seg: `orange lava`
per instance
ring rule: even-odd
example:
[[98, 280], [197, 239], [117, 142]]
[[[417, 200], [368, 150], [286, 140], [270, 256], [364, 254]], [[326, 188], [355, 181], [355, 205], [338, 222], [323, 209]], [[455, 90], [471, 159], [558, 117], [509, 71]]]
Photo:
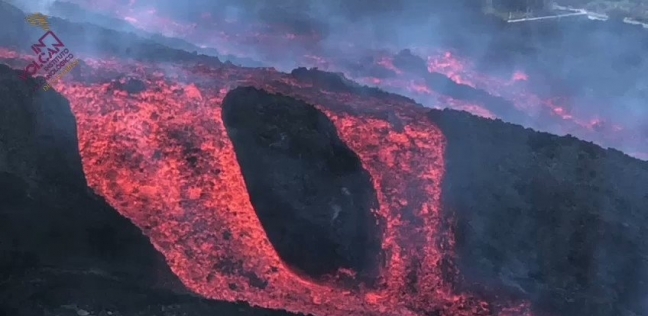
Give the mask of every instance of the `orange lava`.
[[[366, 315], [453, 315], [530, 315], [528, 303], [520, 302], [487, 302], [467, 293], [458, 293], [449, 280], [457, 280], [453, 267], [454, 245], [452, 230], [445, 223], [440, 207], [441, 184], [444, 174], [445, 139], [441, 131], [425, 117], [426, 109], [395, 95], [375, 97], [329, 91], [294, 79], [289, 75], [269, 69], [240, 68], [235, 66], [171, 65], [135, 64], [117, 60], [85, 60], [90, 67], [82, 71], [101, 79], [108, 73], [121, 73], [146, 82], [147, 89], [137, 95], [114, 89], [114, 82], [95, 83], [79, 82], [68, 76], [52, 86], [69, 100], [77, 121], [79, 144], [88, 185], [144, 232], [163, 255], [174, 272], [189, 289], [207, 298], [232, 301], [246, 301], [253, 305], [325, 316]], [[226, 133], [221, 116], [221, 103], [228, 90], [238, 86], [252, 86], [295, 97], [315, 105], [333, 121], [341, 137], [360, 157], [363, 165], [370, 172], [379, 200], [379, 208], [373, 211], [388, 224], [382, 240], [386, 259], [377, 285], [350, 288], [338, 283], [336, 276], [353, 272], [343, 271], [321, 280], [309, 279], [294, 273], [279, 257], [266, 236], [251, 204], [231, 142]], [[198, 163], [192, 166], [185, 161], [188, 147], [197, 153]], [[6, 60], [19, 61], [24, 57], [3, 50], [0, 55]], [[447, 269], [440, 268], [447, 261]]]
[[[185, 39], [202, 47], [213, 47], [222, 53], [262, 60], [275, 66], [288, 63], [309, 67], [318, 67], [324, 70], [343, 73], [353, 80], [412, 97], [426, 106], [434, 108], [445, 107], [466, 111], [487, 118], [495, 118], [560, 135], [571, 134], [579, 138], [597, 143], [602, 146], [620, 149], [640, 159], [645, 159], [644, 148], [648, 147], [648, 139], [640, 129], [630, 126], [624, 126], [622, 121], [605, 123], [605, 128], [595, 126], [591, 121], [605, 118], [605, 114], [598, 110], [584, 102], [603, 102], [598, 100], [580, 101], [547, 98], [531, 91], [529, 76], [521, 69], [503, 77], [482, 74], [476, 70], [473, 63], [455, 52], [431, 47], [423, 47], [416, 54], [427, 59], [427, 71], [443, 74], [457, 83], [483, 90], [492, 95], [506, 99], [521, 114], [505, 114], [501, 117], [495, 117], [487, 106], [479, 104], [467, 104], [438, 94], [425, 91], [431, 88], [412, 81], [418, 75], [396, 68], [387, 57], [376, 58], [375, 65], [395, 73], [395, 78], [374, 78], [361, 74], [353, 74], [344, 62], [366, 48], [359, 47], [352, 36], [335, 43], [336, 51], [326, 53], [320, 49], [308, 49], [317, 46], [322, 37], [317, 34], [295, 35], [278, 25], [272, 25], [220, 19], [204, 15], [199, 24], [175, 21], [153, 9], [145, 10], [139, 7], [102, 0], [74, 1], [89, 10], [97, 10], [131, 22], [133, 26], [149, 32]], [[305, 47], [307, 52], [301, 56], [285, 53], [303, 51]], [[576, 113], [571, 110], [576, 105], [581, 110]], [[607, 128], [616, 124], [618, 128]], [[372, 55], [381, 55], [376, 51]], [[141, 17], [135, 20], [132, 16]]]

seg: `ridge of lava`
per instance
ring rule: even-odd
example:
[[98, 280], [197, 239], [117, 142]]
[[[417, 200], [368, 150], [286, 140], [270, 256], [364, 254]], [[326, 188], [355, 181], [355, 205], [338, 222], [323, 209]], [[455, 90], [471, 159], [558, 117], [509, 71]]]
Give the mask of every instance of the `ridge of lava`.
[[[529, 303], [496, 299], [492, 301], [456, 290], [453, 281], [459, 277], [452, 265], [454, 239], [440, 206], [441, 183], [444, 175], [445, 138], [441, 130], [425, 116], [429, 110], [404, 97], [358, 86], [336, 75], [315, 70], [297, 69], [289, 74], [266, 68], [246, 68], [214, 61], [210, 64], [185, 62], [161, 64], [131, 61], [114, 58], [97, 59], [81, 57], [82, 63], [62, 80], [51, 85], [69, 101], [77, 122], [79, 146], [88, 185], [145, 233], [165, 258], [172, 270], [190, 290], [206, 298], [231, 301], [244, 301], [257, 306], [325, 316], [360, 315], [467, 315], [531, 315]], [[339, 279], [354, 278], [354, 271], [343, 271], [318, 280], [297, 275], [280, 258], [268, 239], [252, 206], [231, 141], [226, 132], [222, 117], [222, 103], [228, 92], [238, 87], [251, 87], [296, 98], [314, 106], [333, 122], [341, 138], [358, 156], [371, 177], [380, 205], [372, 211], [387, 224], [382, 239], [382, 249], [386, 256], [376, 285], [343, 286]], [[4, 62], [17, 67], [23, 66], [30, 57], [3, 49], [0, 53]], [[405, 208], [416, 214], [416, 220], [403, 218]], [[418, 281], [413, 284], [408, 279], [413, 273]], [[186, 152], [192, 152], [193, 163], [188, 161]]]

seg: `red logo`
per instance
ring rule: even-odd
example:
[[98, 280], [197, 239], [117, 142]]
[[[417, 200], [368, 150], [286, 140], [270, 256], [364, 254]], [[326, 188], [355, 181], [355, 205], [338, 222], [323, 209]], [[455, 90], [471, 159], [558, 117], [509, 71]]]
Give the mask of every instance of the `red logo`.
[[61, 49], [65, 47], [64, 43], [57, 37], [55, 33], [51, 31], [47, 31], [38, 41], [38, 43], [31, 45], [32, 51], [36, 54], [37, 58], [25, 67], [24, 73], [21, 77], [23, 80], [34, 75], [54, 57], [58, 55]]

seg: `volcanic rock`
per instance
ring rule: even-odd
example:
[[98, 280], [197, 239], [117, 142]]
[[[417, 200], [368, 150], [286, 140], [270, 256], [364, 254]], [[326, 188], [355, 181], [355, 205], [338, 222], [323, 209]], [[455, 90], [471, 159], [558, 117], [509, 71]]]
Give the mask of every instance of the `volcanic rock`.
[[112, 82], [112, 88], [132, 94], [137, 94], [142, 92], [146, 90], [146, 85], [143, 81], [133, 78], [124, 78], [124, 79]]
[[223, 303], [208, 301], [189, 295], [145, 236], [127, 219], [121, 216], [88, 188], [84, 177], [78, 145], [75, 119], [65, 98], [53, 91], [32, 93], [37, 82], [31, 79], [24, 82], [19, 79], [19, 72], [0, 64], [0, 155], [0, 315], [23, 316], [46, 315], [73, 316], [86, 312], [92, 315], [286, 315], [288, 313], [254, 309], [244, 304]]
[[[416, 120], [438, 125], [445, 137], [445, 170], [441, 199], [448, 228], [455, 234], [459, 276], [453, 281], [458, 289], [476, 292], [484, 296], [528, 299], [534, 308], [552, 315], [578, 316], [601, 315], [646, 315], [646, 230], [648, 167], [645, 162], [568, 137], [553, 136], [498, 121], [485, 120], [454, 111], [430, 111], [428, 117], [388, 114], [382, 109], [371, 118], [386, 117], [385, 136], [394, 128], [426, 136], [427, 131], [410, 128]], [[81, 309], [96, 314], [107, 312], [129, 315], [197, 314], [236, 315], [238, 306], [243, 314], [273, 314], [239, 305], [208, 302], [185, 295], [164, 261], [138, 229], [88, 189], [80, 158], [74, 120], [66, 100], [54, 92], [32, 94], [36, 81], [19, 82], [16, 73], [3, 66], [0, 87], [3, 102], [0, 117], [0, 217], [0, 312], [11, 315], [76, 315]], [[289, 226], [298, 237], [305, 232], [284, 222], [267, 219], [277, 210], [262, 205], [286, 198], [290, 190], [301, 189], [299, 182], [289, 183], [290, 189], [277, 188], [268, 173], [279, 164], [284, 172], [294, 163], [306, 173], [309, 166], [345, 155], [344, 162], [355, 162], [353, 154], [338, 141], [330, 127], [307, 125], [309, 115], [320, 117], [312, 108], [293, 99], [280, 99], [298, 109], [276, 116], [279, 120], [264, 120], [254, 110], [230, 109], [228, 115], [251, 114], [250, 121], [259, 121], [259, 126], [245, 124], [232, 133], [232, 120], [228, 128], [255, 210], [268, 231]], [[346, 181], [359, 183], [353, 194], [353, 203], [367, 203], [356, 209], [356, 218], [337, 217], [349, 226], [334, 226], [324, 220], [335, 216], [335, 209], [314, 209], [318, 218], [308, 221], [308, 228], [317, 227], [313, 244], [329, 242], [327, 249], [341, 248], [319, 268], [294, 259], [281, 241], [272, 241], [294, 268], [318, 274], [340, 266], [366, 267], [371, 250], [356, 257], [349, 250], [371, 243], [371, 224], [361, 223], [372, 198], [360, 165], [355, 168], [357, 176], [338, 182], [328, 179], [320, 183], [325, 187], [340, 189]], [[99, 51], [143, 60], [202, 63], [216, 67], [223, 65], [217, 59], [169, 49], [151, 42], [90, 26], [81, 29], [62, 20], [51, 19], [68, 45], [82, 53], [88, 33], [99, 39], [96, 47]], [[306, 152], [322, 147], [302, 162], [266, 142], [260, 146], [243, 142], [268, 128], [271, 139], [282, 131], [291, 131]], [[301, 69], [292, 76], [311, 84], [313, 91], [328, 89], [356, 95], [368, 96], [334, 74]], [[405, 202], [426, 202], [430, 198], [395, 176], [390, 184], [406, 186], [410, 195], [399, 204], [415, 224], [422, 221]], [[4, 46], [19, 47], [28, 31], [12, 29], [0, 38]], [[104, 75], [100, 82], [108, 82], [119, 75], [81, 68], [74, 79]], [[446, 88], [470, 100], [487, 98], [468, 86]], [[414, 147], [396, 160], [417, 160], [415, 167], [421, 169], [424, 151]], [[253, 154], [272, 158], [263, 171], [254, 174]], [[395, 97], [386, 95], [376, 106], [406, 103], [413, 114], [414, 102], [395, 102]], [[253, 96], [272, 99], [254, 90], [237, 90], [246, 94], [229, 99], [227, 103]], [[350, 226], [368, 230], [352, 245]], [[368, 102], [348, 115], [369, 117]], [[429, 77], [431, 87], [449, 84], [449, 78]], [[287, 222], [296, 220], [295, 207], [284, 207]], [[258, 186], [267, 185], [266, 200], [259, 202]], [[188, 164], [195, 162], [194, 147], [186, 147]], [[311, 139], [294, 132], [302, 129], [314, 133]], [[332, 104], [329, 98], [327, 106], [348, 109], [346, 104]], [[247, 73], [262, 76], [271, 72], [251, 71]], [[340, 149], [340, 155], [329, 155], [333, 147]], [[399, 136], [405, 146], [413, 139]], [[296, 194], [291, 203], [299, 203], [302, 196]], [[324, 139], [325, 143], [308, 143], [312, 139]], [[18, 24], [25, 16], [8, 19]], [[302, 250], [308, 239], [296, 243]], [[408, 281], [421, 283], [414, 274]], [[316, 97], [322, 100], [328, 96], [322, 93]], [[413, 229], [408, 237], [418, 237]], [[261, 102], [262, 108], [274, 110]], [[320, 199], [333, 195], [321, 194]]]
[[378, 222], [370, 210], [377, 207], [377, 198], [368, 172], [363, 168], [358, 156], [341, 141], [333, 124], [324, 114], [312, 106], [288, 97], [271, 95], [255, 88], [237, 88], [229, 93], [223, 103], [223, 118], [234, 146], [253, 205], [271, 241], [284, 260], [313, 276], [333, 273], [342, 268], [364, 271], [375, 270], [381, 243]]
[[499, 293], [521, 293], [555, 315], [645, 315], [648, 278], [648, 164], [615, 150], [605, 150], [598, 146], [569, 136], [563, 137], [537, 132], [514, 125], [475, 117], [463, 112], [434, 110], [429, 116], [442, 130], [448, 141], [446, 156], [446, 176], [443, 185], [443, 202], [445, 210], [454, 217], [457, 224], [456, 233], [459, 268], [471, 287], [478, 283], [480, 288], [497, 288]]
[[[458, 266], [463, 278], [455, 280], [461, 287], [489, 295], [496, 288], [496, 293], [529, 299], [537, 309], [546, 310], [552, 315], [641, 315], [646, 291], [646, 242], [648, 165], [614, 150], [607, 150], [571, 137], [558, 137], [505, 123], [478, 118], [462, 112], [432, 110], [428, 118], [440, 127], [447, 139], [446, 164], [442, 200], [446, 217], [456, 223]], [[32, 95], [34, 81], [19, 82], [17, 72], [3, 66], [2, 89], [3, 103], [1, 181], [14, 192], [2, 195], [2, 258], [3, 272], [2, 309], [12, 315], [36, 315], [46, 311], [60, 315], [75, 312], [68, 306], [95, 312], [108, 309], [151, 315], [165, 309], [194, 312], [203, 310], [216, 313], [230, 307], [171, 292], [180, 288], [159, 255], [135, 227], [87, 189], [81, 166], [74, 121], [66, 101], [54, 91]], [[358, 176], [347, 178], [360, 184], [352, 188], [353, 202], [370, 204], [372, 194], [352, 153], [341, 144], [318, 112], [295, 99], [268, 96], [254, 89], [239, 89], [226, 100], [225, 120], [259, 217], [272, 215], [273, 210], [262, 205], [286, 198], [290, 189], [280, 188], [268, 175], [269, 170], [254, 170], [252, 155], [268, 159], [273, 164], [258, 164], [266, 169], [280, 165], [283, 171], [293, 168], [308, 172], [309, 166], [344, 157]], [[317, 241], [333, 240], [340, 244], [351, 232], [324, 220], [336, 214], [321, 208], [320, 218], [307, 222], [318, 229]], [[268, 145], [283, 131], [302, 147], [305, 161], [289, 157], [292, 152]], [[357, 264], [348, 252], [342, 251], [333, 258], [335, 266]], [[358, 207], [355, 219], [348, 217], [349, 225], [362, 228], [363, 207]], [[285, 207], [285, 214], [290, 222], [296, 218], [295, 207]], [[348, 182], [332, 180], [325, 185], [339, 188]], [[262, 144], [246, 144], [250, 140], [260, 140], [264, 131], [267, 138]], [[259, 187], [266, 185], [267, 196], [259, 198]], [[266, 227], [283, 223], [265, 219]], [[50, 289], [34, 295], [38, 285]], [[298, 261], [291, 261], [297, 268], [306, 269]], [[371, 241], [369, 233], [357, 235]], [[303, 183], [297, 182], [292, 188], [298, 190]], [[285, 107], [272, 107], [270, 100]], [[330, 155], [333, 148], [340, 151], [338, 155]], [[290, 203], [300, 202], [298, 194]], [[161, 280], [165, 289], [155, 287]], [[241, 102], [249, 98], [260, 102]]]

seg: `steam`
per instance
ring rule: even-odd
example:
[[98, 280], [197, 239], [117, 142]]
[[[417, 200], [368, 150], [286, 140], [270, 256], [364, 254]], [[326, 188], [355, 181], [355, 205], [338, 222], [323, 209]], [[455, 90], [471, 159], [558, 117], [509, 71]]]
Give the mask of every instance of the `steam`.
[[49, 14], [51, 6], [58, 0], [33, 0], [29, 1], [17, 0], [8, 0], [7, 2], [19, 8], [23, 11], [27, 13], [35, 13], [37, 12], [45, 14]]
[[[647, 107], [643, 104], [648, 97], [648, 63], [644, 53], [648, 47], [648, 33], [630, 25], [615, 25], [611, 22], [566, 19], [551, 26], [538, 22], [505, 27], [494, 23], [485, 23], [476, 1], [460, 0], [409, 0], [387, 1], [359, 0], [285, 0], [280, 2], [267, 0], [195, 0], [190, 6], [180, 2], [167, 0], [108, 1], [72, 0], [88, 8], [98, 2], [136, 26], [154, 25], [164, 18], [192, 26], [194, 32], [202, 35], [186, 40], [200, 47], [214, 47], [223, 55], [230, 54], [259, 61], [264, 65], [287, 71], [299, 66], [317, 66], [326, 70], [343, 71], [348, 69], [330, 69], [317, 63], [305, 64], [303, 55], [316, 55], [352, 65], [357, 64], [372, 51], [385, 51], [393, 55], [406, 47], [422, 58], [437, 50], [455, 49], [468, 60], [475, 61], [475, 72], [508, 79], [516, 69], [529, 73], [534, 92], [547, 100], [558, 95], [567, 101], [561, 108], [582, 120], [584, 124], [602, 121], [590, 135], [556, 124], [559, 119], [545, 108], [543, 113], [507, 114], [503, 120], [562, 135], [571, 133], [578, 137], [622, 150], [638, 157], [648, 153], [648, 124], [644, 118], [648, 116]], [[305, 41], [295, 40], [288, 49], [273, 42], [273, 38], [246, 38], [242, 47], [230, 39], [269, 33], [303, 37]], [[53, 4], [53, 0], [23, 3], [32, 10], [46, 10]], [[408, 94], [424, 105], [434, 107], [434, 102], [425, 97]], [[160, 29], [166, 36], [179, 37], [183, 35]], [[607, 131], [625, 130], [620, 138]], [[408, 92], [395, 90], [403, 95]]]

